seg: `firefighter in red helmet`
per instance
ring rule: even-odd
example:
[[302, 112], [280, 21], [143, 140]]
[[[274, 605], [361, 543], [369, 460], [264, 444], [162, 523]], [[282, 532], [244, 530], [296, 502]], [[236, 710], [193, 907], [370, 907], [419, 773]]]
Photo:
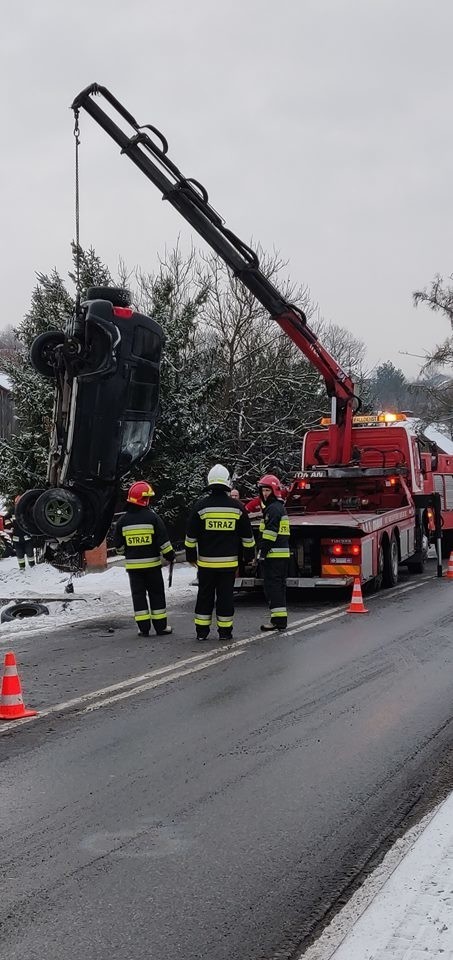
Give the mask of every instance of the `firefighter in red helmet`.
[[174, 559], [175, 554], [164, 523], [157, 513], [148, 505], [155, 492], [150, 484], [144, 481], [137, 481], [130, 487], [127, 497], [128, 508], [116, 525], [114, 537], [114, 545], [125, 553], [125, 565], [129, 578], [135, 618], [140, 635], [149, 636], [151, 623], [158, 635], [171, 634], [173, 629], [167, 625], [167, 614], [161, 555], [170, 562]]
[[259, 492], [263, 515], [260, 525], [260, 556], [263, 567], [264, 591], [270, 610], [270, 622], [262, 625], [261, 630], [285, 630], [287, 626], [286, 585], [290, 553], [289, 548], [289, 521], [286, 512], [282, 495], [282, 488], [279, 480], [273, 473], [262, 476], [258, 483]]

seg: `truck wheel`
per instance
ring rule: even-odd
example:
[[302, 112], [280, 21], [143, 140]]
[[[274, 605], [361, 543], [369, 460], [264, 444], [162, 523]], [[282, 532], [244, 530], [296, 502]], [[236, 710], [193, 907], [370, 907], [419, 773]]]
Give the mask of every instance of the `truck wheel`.
[[425, 561], [424, 557], [423, 557], [416, 561], [411, 561], [407, 563], [407, 567], [410, 574], [423, 574], [425, 567]]
[[398, 542], [394, 532], [390, 538], [390, 542], [384, 552], [384, 560], [383, 583], [384, 587], [389, 588], [396, 586], [398, 582], [399, 574], [399, 561]]
[[63, 539], [74, 534], [80, 525], [83, 514], [83, 507], [79, 497], [70, 490], [54, 488], [43, 492], [36, 501], [33, 512], [35, 521], [41, 533], [56, 539]]
[[63, 331], [48, 331], [39, 335], [33, 342], [30, 349], [30, 359], [33, 366], [40, 375], [47, 378], [55, 378], [55, 348], [64, 343], [65, 337]]
[[105, 300], [109, 302], [114, 306], [125, 307], [129, 307], [131, 302], [131, 295], [130, 291], [124, 288], [109, 287], [91, 287], [87, 289], [85, 300]]
[[374, 583], [373, 585], [376, 592], [382, 589], [383, 584], [384, 570], [385, 558], [384, 545], [382, 539], [378, 549], [378, 570], [377, 574], [374, 579]]

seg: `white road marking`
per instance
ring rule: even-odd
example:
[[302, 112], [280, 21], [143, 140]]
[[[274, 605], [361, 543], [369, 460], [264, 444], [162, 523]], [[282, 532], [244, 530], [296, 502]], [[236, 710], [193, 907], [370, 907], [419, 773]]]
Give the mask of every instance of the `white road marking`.
[[318, 621], [314, 624], [309, 624], [282, 632], [280, 636], [289, 636], [300, 633], [306, 631], [310, 629], [314, 626], [321, 626], [331, 621], [338, 619], [342, 617], [346, 614], [346, 610], [343, 610], [340, 612], [329, 615], [326, 615], [323, 619]]
[[[132, 678], [127, 681], [123, 681], [109, 687], [90, 692], [72, 700], [60, 703], [41, 710], [36, 717], [26, 718], [4, 723], [6, 724], [0, 727], [0, 735], [16, 727], [22, 726], [34, 720], [38, 720], [79, 707], [83, 707], [88, 701], [93, 700], [106, 692], [111, 692], [121, 689], [121, 693], [98, 701], [81, 710], [75, 709], [74, 714], [86, 713], [119, 700], [170, 682], [186, 675], [208, 668], [226, 660], [231, 659], [242, 654], [242, 650], [232, 650], [215, 658], [210, 659], [187, 669], [172, 670], [168, 667], [157, 670], [148, 675], [166, 674], [157, 679], [135, 686], [131, 685], [134, 679], [145, 679], [147, 674], [140, 678]], [[128, 690], [123, 690], [127, 684], [132, 687]], [[199, 656], [192, 659], [200, 659]]]
[[[148, 672], [87, 693], [73, 699], [51, 706], [40, 711], [37, 716], [4, 723], [0, 727], [0, 735], [14, 728], [60, 713], [74, 710], [76, 714], [88, 713], [103, 706], [159, 686], [232, 658], [243, 652], [242, 648], [256, 641], [275, 638], [277, 631], [265, 633], [261, 632], [232, 643], [229, 647], [225, 644], [191, 657]], [[347, 615], [347, 603], [306, 616], [290, 623], [288, 629], [281, 632], [280, 636], [291, 636], [340, 618]], [[406, 593], [435, 578], [431, 575], [418, 579], [416, 583], [402, 585], [367, 597], [366, 602]], [[77, 709], [85, 705], [89, 704], [85, 709]], [[98, 703], [89, 703], [98, 699]]]
[[204, 662], [185, 670], [181, 670], [156, 680], [148, 682], [99, 701], [92, 703], [81, 711], [79, 711], [83, 714], [89, 713], [119, 701], [141, 693], [178, 679], [185, 676], [204, 670], [217, 664], [244, 654], [244, 650], [233, 650], [208, 662]]

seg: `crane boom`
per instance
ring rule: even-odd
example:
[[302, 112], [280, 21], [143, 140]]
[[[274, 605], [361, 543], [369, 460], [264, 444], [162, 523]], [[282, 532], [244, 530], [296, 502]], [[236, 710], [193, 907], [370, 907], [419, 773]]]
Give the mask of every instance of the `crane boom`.
[[[79, 93], [71, 105], [77, 117], [82, 107], [119, 146], [121, 150], [161, 192], [163, 197], [182, 215], [264, 307], [323, 377], [331, 403], [331, 423], [328, 429], [329, 465], [349, 464], [352, 454], [352, 417], [360, 402], [354, 392], [354, 385], [351, 378], [328, 353], [308, 324], [304, 312], [286, 300], [261, 270], [257, 254], [230, 230], [210, 203], [207, 191], [197, 180], [185, 177], [168, 155], [168, 144], [164, 136], [152, 124], [140, 125], [107, 88], [94, 83]], [[125, 132], [94, 99], [100, 95], [135, 132]]]

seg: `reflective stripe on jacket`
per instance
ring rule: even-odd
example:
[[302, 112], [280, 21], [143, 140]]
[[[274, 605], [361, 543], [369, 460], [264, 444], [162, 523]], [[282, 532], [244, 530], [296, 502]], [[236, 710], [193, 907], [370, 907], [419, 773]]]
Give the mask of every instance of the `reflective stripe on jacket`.
[[266, 559], [286, 559], [290, 557], [289, 542], [290, 530], [289, 521], [283, 501], [275, 499], [271, 499], [266, 505], [263, 510], [263, 518], [259, 527], [261, 537], [260, 548], [261, 555]]
[[237, 567], [240, 550], [246, 560], [254, 558], [255, 542], [249, 518], [242, 504], [231, 498], [225, 489], [216, 488], [195, 503], [189, 517], [185, 543], [187, 560], [192, 563], [196, 562], [201, 567], [215, 569], [232, 569]]
[[117, 549], [124, 549], [126, 570], [147, 569], [161, 566], [161, 555], [170, 561], [174, 559], [175, 553], [171, 543], [164, 522], [152, 508], [128, 505], [128, 510], [119, 520], [116, 526], [113, 542]]

